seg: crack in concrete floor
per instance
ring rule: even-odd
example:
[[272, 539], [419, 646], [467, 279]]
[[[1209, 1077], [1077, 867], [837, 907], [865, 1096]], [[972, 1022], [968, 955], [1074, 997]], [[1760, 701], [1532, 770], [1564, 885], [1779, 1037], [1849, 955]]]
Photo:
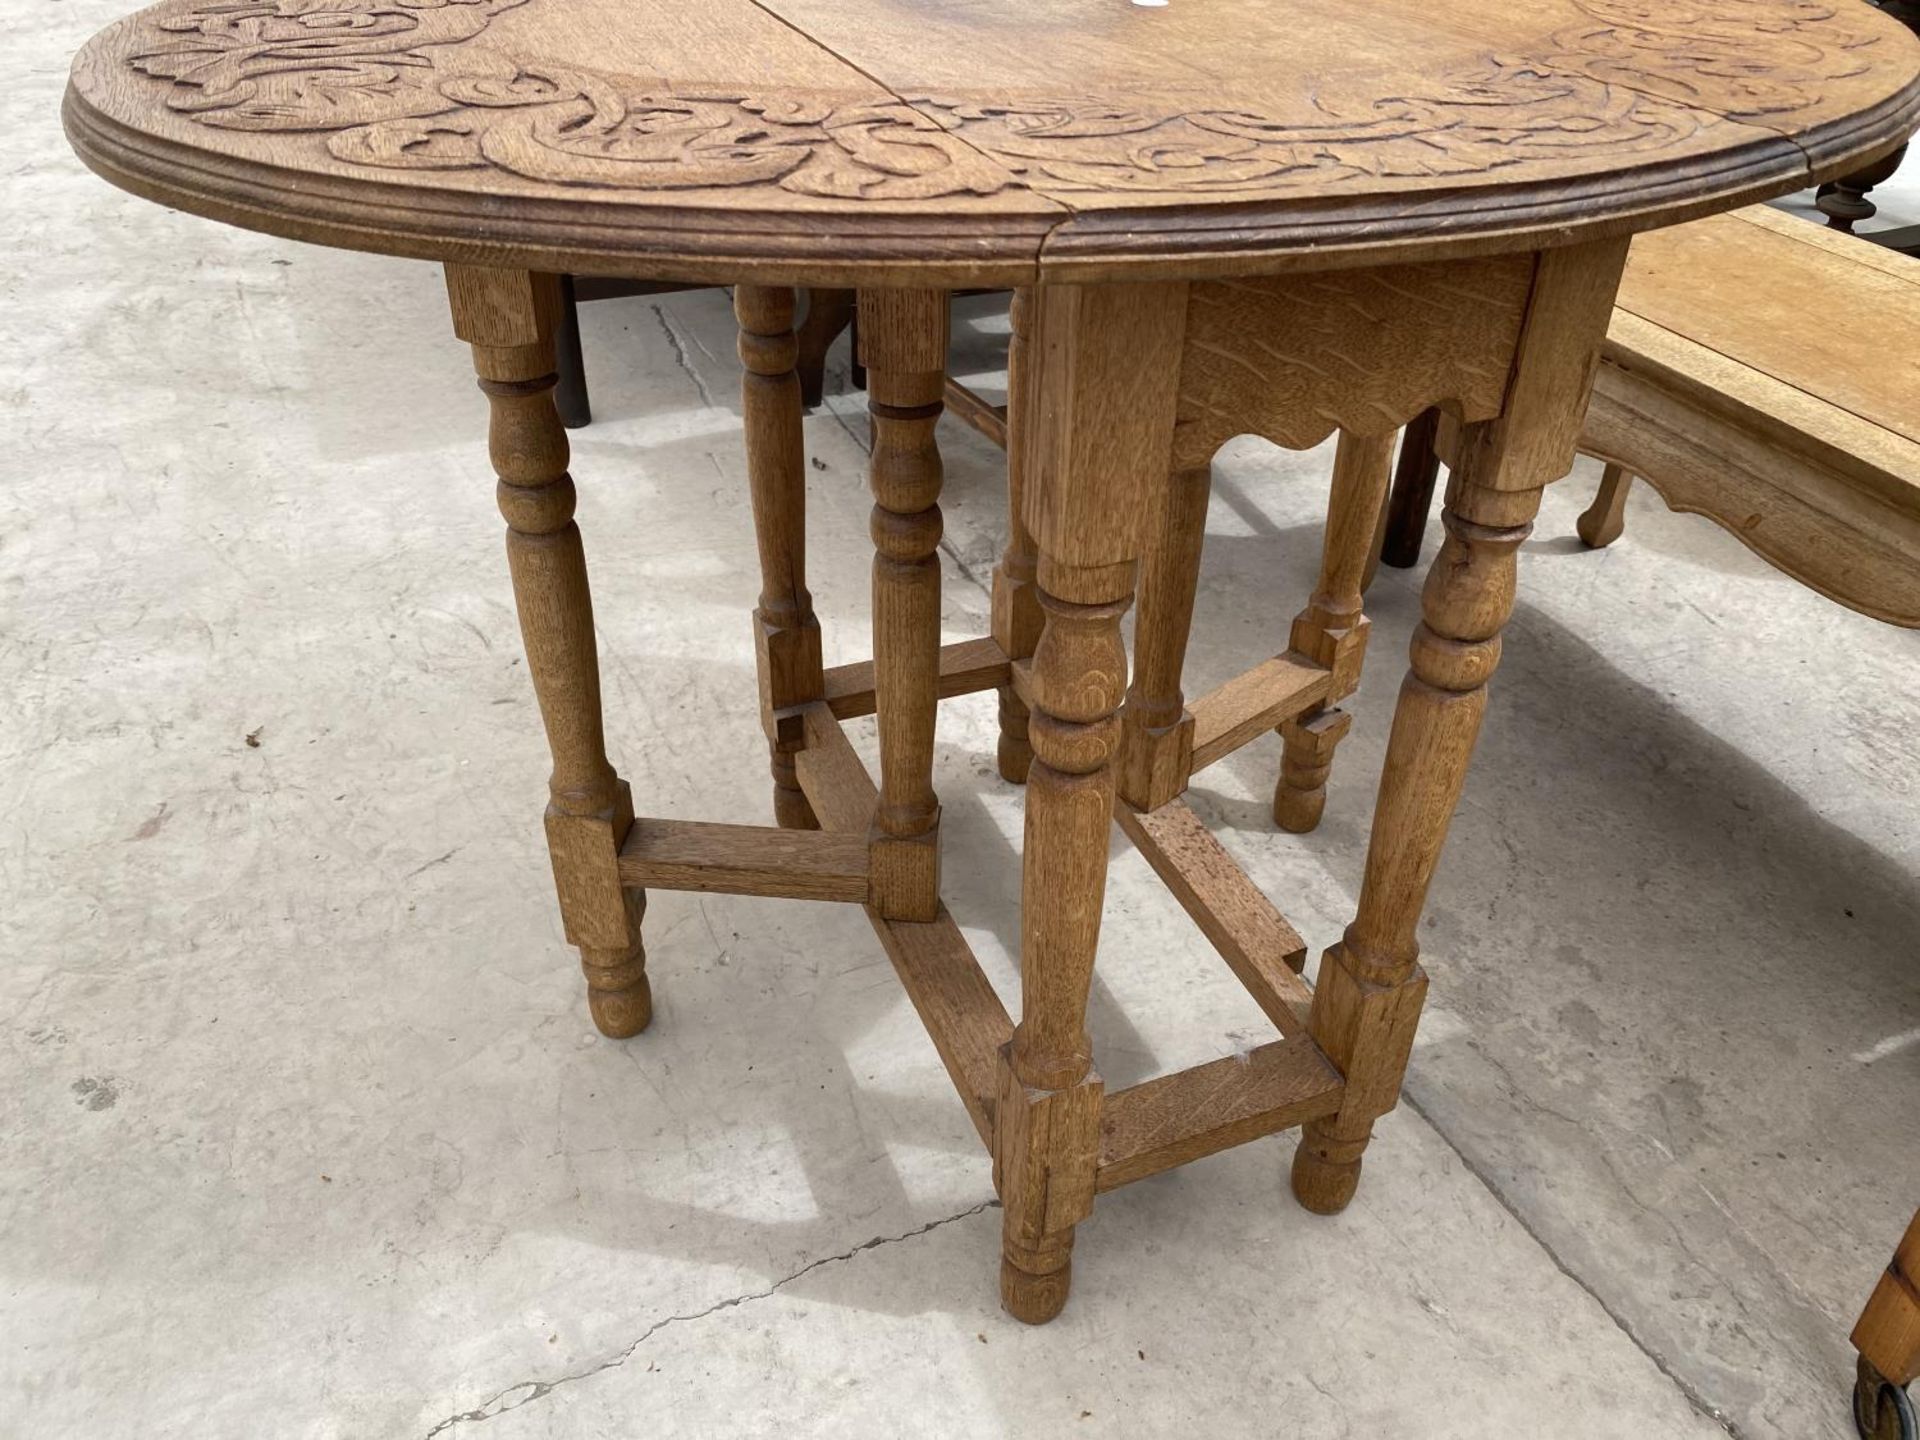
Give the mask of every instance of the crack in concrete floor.
[[843, 1251], [815, 1259], [763, 1289], [728, 1297], [698, 1311], [667, 1316], [653, 1323], [616, 1355], [586, 1368], [546, 1381], [523, 1381], [502, 1389], [480, 1406], [445, 1417], [426, 1432], [422, 1440], [431, 1440], [463, 1423], [481, 1423], [541, 1399], [560, 1388], [624, 1366], [652, 1337], [671, 1326], [698, 1321], [717, 1313], [770, 1297], [816, 1270], [854, 1258], [867, 1251], [909, 1241], [946, 1226], [1000, 1207], [997, 1197], [950, 1216], [937, 1219], [897, 1235], [877, 1236]]
[[1602, 1313], [1702, 1417], [1723, 1429], [1734, 1440], [1745, 1440], [1742, 1430], [1669, 1363], [1665, 1356], [1649, 1345], [1636, 1331], [1632, 1324], [1595, 1286], [1562, 1257], [1537, 1226], [1528, 1220], [1490, 1171], [1474, 1160], [1416, 1100], [1410, 1085], [1401, 1092], [1401, 1103], [1411, 1110], [1458, 1159], [1465, 1171], [1477, 1181], [1558, 1271], [1592, 1300]]

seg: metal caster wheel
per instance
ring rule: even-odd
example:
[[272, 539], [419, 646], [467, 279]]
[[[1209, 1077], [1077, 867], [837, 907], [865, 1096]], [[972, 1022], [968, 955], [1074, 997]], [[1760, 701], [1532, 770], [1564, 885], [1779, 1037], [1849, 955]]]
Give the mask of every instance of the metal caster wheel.
[[1920, 1440], [1920, 1428], [1913, 1405], [1904, 1388], [1887, 1379], [1863, 1356], [1859, 1361], [1853, 1405], [1855, 1423], [1862, 1440]]

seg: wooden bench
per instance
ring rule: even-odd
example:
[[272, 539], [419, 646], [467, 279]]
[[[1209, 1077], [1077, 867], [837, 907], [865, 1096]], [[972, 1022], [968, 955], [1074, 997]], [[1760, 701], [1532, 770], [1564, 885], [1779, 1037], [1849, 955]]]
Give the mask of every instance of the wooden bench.
[[[1762, 206], [1637, 237], [1614, 313], [1580, 448], [1609, 464], [1595, 503], [1579, 520], [1580, 537], [1593, 547], [1618, 537], [1631, 478], [1642, 477], [1673, 509], [1712, 517], [1776, 567], [1836, 601], [1893, 624], [1920, 628], [1920, 262]], [[1426, 517], [1418, 453], [1403, 457], [1382, 552], [1386, 564], [1413, 564]]]

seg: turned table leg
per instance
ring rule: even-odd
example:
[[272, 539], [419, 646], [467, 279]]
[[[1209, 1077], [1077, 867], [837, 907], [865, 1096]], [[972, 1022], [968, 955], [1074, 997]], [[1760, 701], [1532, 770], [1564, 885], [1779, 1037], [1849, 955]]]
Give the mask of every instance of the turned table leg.
[[775, 820], [785, 828], [816, 829], [818, 824], [798, 783], [794, 755], [805, 746], [802, 707], [824, 694], [820, 629], [805, 581], [805, 462], [792, 289], [743, 284], [734, 291], [739, 351], [744, 367], [742, 396], [747, 458], [762, 588], [754, 616], [762, 717], [770, 748]]
[[1002, 1304], [1028, 1324], [1051, 1320], [1067, 1300], [1074, 1226], [1092, 1212], [1105, 1090], [1092, 1062], [1085, 1021], [1104, 896], [1126, 658], [1119, 626], [1131, 600], [1148, 515], [1160, 508], [1168, 481], [1186, 300], [1185, 285], [1044, 286], [1032, 294], [1028, 312], [1030, 367], [1008, 448], [1029, 466], [1018, 512], [1037, 543], [1036, 599], [1044, 624], [1027, 673], [1030, 747], [1022, 870], [1020, 1019], [1000, 1061], [994, 1121], [995, 1175], [1003, 1207]]
[[1396, 1107], [1427, 985], [1418, 961], [1417, 926], [1486, 707], [1487, 685], [1500, 657], [1501, 634], [1514, 605], [1516, 552], [1531, 529], [1543, 486], [1570, 470], [1586, 401], [1626, 252], [1625, 241], [1601, 241], [1541, 255], [1500, 418], [1462, 427], [1443, 516], [1445, 539], [1429, 570], [1422, 598], [1423, 622], [1416, 630], [1388, 744], [1356, 917], [1322, 959], [1314, 989], [1309, 1031], [1347, 1081], [1339, 1112], [1306, 1125], [1291, 1171], [1294, 1192], [1306, 1209], [1329, 1215], [1346, 1207], [1355, 1192], [1374, 1120]]
[[1293, 622], [1289, 647], [1332, 672], [1326, 700], [1308, 713], [1283, 723], [1284, 756], [1273, 802], [1273, 815], [1280, 828], [1297, 834], [1311, 831], [1321, 819], [1334, 751], [1350, 726], [1350, 719], [1336, 704], [1358, 686], [1370, 624], [1363, 613], [1363, 584], [1375, 547], [1387, 489], [1393, 444], [1393, 434], [1362, 437], [1343, 431], [1338, 440], [1319, 578], [1309, 605]]
[[1514, 602], [1514, 553], [1530, 531], [1539, 491], [1503, 495], [1456, 482], [1442, 516], [1446, 535], [1423, 592], [1423, 618], [1411, 645], [1411, 668], [1395, 713], [1356, 920], [1325, 956], [1316, 983], [1312, 1016], [1314, 1036], [1348, 1078], [1348, 1096], [1340, 1115], [1308, 1124], [1293, 1167], [1293, 1187], [1303, 1206], [1323, 1214], [1343, 1209], [1354, 1193], [1373, 1121], [1395, 1103], [1427, 984], [1417, 962], [1416, 926], [1486, 706], [1486, 684], [1499, 658], [1500, 634]]
[[594, 1022], [610, 1037], [632, 1036], [651, 1019], [651, 998], [641, 937], [644, 893], [620, 884], [616, 858], [634, 817], [630, 792], [611, 767], [605, 752], [597, 656], [588, 581], [580, 533], [573, 520], [575, 489], [567, 470], [569, 446], [554, 405], [554, 326], [560, 302], [558, 276], [448, 265], [447, 282], [456, 335], [470, 344], [479, 383], [490, 404], [490, 451], [499, 479], [498, 504], [508, 526], [507, 551], [523, 639], [553, 761], [545, 828], [566, 934], [581, 954]]
[[[1032, 657], [1043, 625], [1036, 584], [1037, 553], [1034, 538], [1025, 518], [1026, 460], [1020, 445], [1011, 443], [1007, 446], [1008, 542], [994, 574], [992, 589], [992, 635], [1010, 660]], [[1010, 309], [1010, 337], [1008, 357], [1008, 435], [1017, 434], [1029, 409], [1026, 391], [1031, 372], [1028, 351], [1028, 329], [1032, 303], [1031, 289], [1015, 290]], [[1018, 785], [1026, 780], [1033, 753], [1029, 740], [1028, 708], [1010, 683], [999, 687], [999, 735], [997, 762], [1001, 778]]]
[[1211, 466], [1202, 465], [1173, 474], [1163, 489], [1163, 502], [1149, 524], [1141, 567], [1133, 675], [1121, 717], [1122, 733], [1117, 792], [1142, 811], [1157, 809], [1180, 794], [1187, 787], [1193, 760], [1193, 725], [1186, 713], [1181, 681], [1197, 591], [1211, 483]]
[[1112, 599], [1074, 604], [1040, 591], [1046, 626], [1033, 659], [1031, 736], [1034, 755], [1027, 782], [1022, 885], [1022, 1013], [1003, 1068], [996, 1150], [1003, 1207], [1002, 1300], [1009, 1313], [1032, 1324], [1057, 1315], [1067, 1296], [1073, 1227], [1091, 1208], [1102, 1086], [1092, 1064], [1084, 1022], [1101, 919], [1114, 791], [1113, 767], [1126, 662], [1119, 626], [1130, 600], [1131, 577], [1121, 577]]
[[868, 370], [869, 407], [873, 425], [871, 534], [876, 548], [872, 586], [876, 713], [880, 735], [881, 783], [871, 842], [872, 904], [888, 920], [934, 920], [939, 904], [938, 804], [932, 781], [938, 684], [942, 518], [938, 503], [944, 472], [934, 433], [943, 407], [950, 304], [947, 292], [934, 290], [869, 290], [859, 295], [861, 357]]

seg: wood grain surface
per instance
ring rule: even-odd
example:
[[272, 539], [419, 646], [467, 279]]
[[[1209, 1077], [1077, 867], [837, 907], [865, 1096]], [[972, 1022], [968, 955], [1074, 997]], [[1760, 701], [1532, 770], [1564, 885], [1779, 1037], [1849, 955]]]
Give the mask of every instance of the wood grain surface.
[[137, 193], [234, 223], [351, 248], [578, 273], [644, 272], [648, 277], [906, 285], [1009, 284], [1028, 279], [1220, 275], [1518, 249], [1661, 225], [1800, 187], [1891, 148], [1920, 118], [1915, 39], [1895, 21], [1850, 0], [1538, 0], [1498, 8], [1463, 0], [1224, 0], [1149, 8], [1115, 0], [433, 0], [168, 0], [103, 31], [76, 58], [65, 116], [74, 145], [93, 168]]

